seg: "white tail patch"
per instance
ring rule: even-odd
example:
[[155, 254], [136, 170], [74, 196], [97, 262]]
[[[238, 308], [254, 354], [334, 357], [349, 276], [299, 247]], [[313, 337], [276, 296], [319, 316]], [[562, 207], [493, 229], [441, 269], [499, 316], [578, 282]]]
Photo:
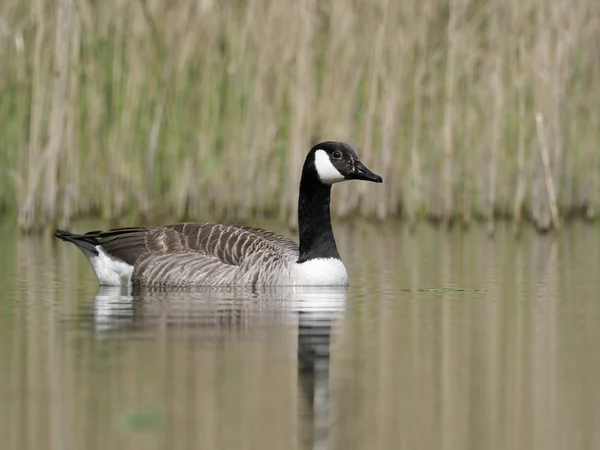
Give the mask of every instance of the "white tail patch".
[[295, 264], [295, 272], [294, 276], [295, 284], [307, 286], [348, 286], [348, 277], [346, 269], [342, 261], [336, 258], [316, 258], [304, 262]]
[[344, 181], [345, 177], [338, 171], [332, 163], [330, 159], [328, 154], [323, 150], [320, 149], [315, 152], [315, 165], [320, 181], [325, 184], [335, 184], [333, 183]]
[[98, 255], [95, 255], [85, 251], [84, 253], [90, 263], [98, 278], [101, 285], [108, 286], [118, 286], [130, 284], [133, 271], [133, 266], [120, 259], [107, 254], [99, 244], [96, 248]]
[[116, 329], [131, 322], [133, 318], [133, 299], [129, 287], [119, 286], [101, 286], [94, 300], [93, 308], [94, 322], [94, 327], [97, 332], [107, 332], [111, 330]]

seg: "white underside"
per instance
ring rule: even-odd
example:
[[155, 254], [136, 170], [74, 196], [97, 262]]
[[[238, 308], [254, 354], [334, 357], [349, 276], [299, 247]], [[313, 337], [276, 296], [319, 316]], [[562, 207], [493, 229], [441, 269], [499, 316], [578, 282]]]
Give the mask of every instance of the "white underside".
[[98, 245], [96, 249], [99, 255], [85, 254], [89, 261], [98, 278], [101, 285], [108, 286], [120, 286], [130, 284], [133, 271], [133, 266], [118, 258], [109, 255], [104, 251], [102, 247]]
[[[346, 269], [341, 260], [336, 258], [317, 258], [301, 263], [293, 263], [291, 274], [291, 284], [299, 286], [348, 286], [348, 277]], [[95, 247], [99, 255], [95, 255], [85, 252], [88, 259], [101, 285], [106, 286], [123, 286], [131, 284], [131, 279], [133, 271], [133, 266], [120, 259], [107, 254], [100, 245]]]
[[344, 286], [348, 284], [348, 277], [346, 269], [342, 261], [336, 258], [317, 258], [301, 263], [295, 263], [293, 278], [296, 285], [313, 286]]

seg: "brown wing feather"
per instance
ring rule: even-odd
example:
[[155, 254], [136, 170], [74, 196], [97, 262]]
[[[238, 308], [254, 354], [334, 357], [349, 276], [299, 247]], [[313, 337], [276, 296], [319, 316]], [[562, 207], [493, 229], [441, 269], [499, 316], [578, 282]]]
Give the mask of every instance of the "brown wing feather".
[[117, 257], [128, 263], [133, 265], [140, 256], [148, 251], [148, 249], [145, 244], [145, 235], [152, 228], [146, 227], [131, 228], [121, 228], [104, 231], [86, 233], [85, 235], [95, 239], [108, 253]]
[[242, 226], [241, 229], [248, 231], [262, 238], [277, 244], [278, 246], [287, 248], [293, 251], [298, 251], [298, 246], [295, 241], [289, 238], [271, 231], [260, 228], [248, 226]]
[[248, 255], [252, 253], [258, 242], [269, 247], [273, 252], [296, 254], [298, 250], [296, 243], [291, 239], [270, 231], [259, 228], [245, 226], [241, 227], [210, 223], [182, 223], [161, 227], [118, 228], [102, 232], [94, 232], [89, 236], [95, 238], [100, 245], [110, 254], [119, 258], [132, 265], [143, 255], [150, 253], [170, 254], [175, 253], [193, 252], [214, 258], [226, 264], [239, 266]]

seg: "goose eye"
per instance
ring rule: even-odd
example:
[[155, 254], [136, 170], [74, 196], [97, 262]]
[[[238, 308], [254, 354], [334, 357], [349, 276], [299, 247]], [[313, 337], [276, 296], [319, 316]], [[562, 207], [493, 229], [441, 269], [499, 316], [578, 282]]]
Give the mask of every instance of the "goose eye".
[[334, 151], [332, 155], [332, 158], [335, 159], [339, 159], [343, 156], [342, 155], [340, 151]]

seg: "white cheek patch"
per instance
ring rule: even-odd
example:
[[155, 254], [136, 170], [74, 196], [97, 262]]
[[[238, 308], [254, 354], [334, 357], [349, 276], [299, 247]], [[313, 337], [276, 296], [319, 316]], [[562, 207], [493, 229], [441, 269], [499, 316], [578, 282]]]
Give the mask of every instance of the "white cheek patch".
[[331, 162], [328, 154], [323, 150], [318, 149], [315, 153], [315, 165], [320, 181], [325, 184], [332, 184], [338, 182], [344, 181], [345, 177], [339, 172]]

